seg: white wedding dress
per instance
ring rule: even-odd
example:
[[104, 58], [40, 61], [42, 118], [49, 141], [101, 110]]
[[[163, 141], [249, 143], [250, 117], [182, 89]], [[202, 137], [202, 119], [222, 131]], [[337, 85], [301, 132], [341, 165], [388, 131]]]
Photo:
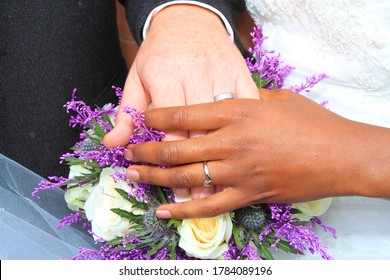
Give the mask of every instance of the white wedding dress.
[[[287, 78], [285, 86], [298, 85], [311, 75], [325, 72], [329, 77], [318, 84], [308, 93], [303, 94], [318, 103], [328, 101], [327, 108], [349, 119], [390, 128], [390, 0], [334, 0], [330, 1], [304, 0], [246, 0], [247, 8], [256, 24], [263, 24], [263, 34], [269, 37], [263, 45], [267, 49], [279, 52], [284, 63], [296, 68]], [[383, 199], [349, 197], [347, 198], [335, 198], [331, 207], [321, 218], [328, 225], [336, 228], [338, 239], [332, 239], [331, 234], [318, 232], [323, 243], [328, 246], [328, 252], [336, 259], [390, 259], [390, 201]], [[318, 256], [307, 255], [303, 257], [292, 256], [291, 258], [313, 259]]]

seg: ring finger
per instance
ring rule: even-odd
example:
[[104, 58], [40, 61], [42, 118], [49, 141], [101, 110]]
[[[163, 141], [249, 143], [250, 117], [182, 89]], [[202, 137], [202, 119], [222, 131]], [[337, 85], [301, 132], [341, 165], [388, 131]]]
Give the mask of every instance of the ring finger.
[[[138, 182], [173, 188], [187, 188], [202, 187], [207, 179], [203, 163], [195, 163], [186, 165], [167, 168], [163, 168], [152, 166], [130, 166], [127, 170], [126, 175], [128, 179]], [[211, 179], [210, 186], [217, 185], [232, 185], [232, 178], [236, 178], [235, 173], [236, 171], [232, 169], [222, 161], [209, 161], [207, 165], [209, 172], [208, 174]]]

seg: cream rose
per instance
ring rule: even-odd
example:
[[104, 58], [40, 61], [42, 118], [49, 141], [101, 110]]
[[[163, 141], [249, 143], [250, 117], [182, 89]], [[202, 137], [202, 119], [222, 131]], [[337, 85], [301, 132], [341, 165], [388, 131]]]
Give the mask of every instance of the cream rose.
[[111, 177], [116, 171], [125, 172], [125, 168], [104, 168], [101, 174], [98, 185], [94, 187], [84, 206], [85, 212], [88, 219], [92, 224], [92, 230], [95, 236], [96, 235], [95, 239], [102, 238], [109, 241], [117, 237], [121, 237], [129, 233], [130, 233], [129, 227], [131, 226], [130, 222], [111, 211], [114, 208], [119, 208], [135, 214], [143, 214], [144, 211], [133, 207], [132, 203], [119, 195], [115, 188], [121, 189], [127, 192], [130, 192], [130, 188], [126, 182], [120, 180], [116, 181]]
[[[74, 183], [70, 183], [67, 187], [68, 187], [64, 195], [68, 208], [74, 211], [78, 211], [80, 208], [84, 208], [84, 204], [90, 194], [92, 188], [92, 184], [87, 184], [82, 186], [78, 186]], [[68, 178], [70, 179], [85, 174], [89, 174], [90, 170], [80, 165], [70, 165], [70, 170]]]
[[181, 225], [177, 228], [180, 236], [179, 246], [186, 251], [187, 255], [203, 259], [216, 259], [221, 257], [223, 253], [228, 250], [228, 242], [231, 236], [233, 226], [229, 212], [216, 217], [196, 219], [189, 219], [183, 220]]
[[298, 218], [302, 221], [309, 221], [312, 217], [317, 216], [319, 216], [323, 214], [327, 211], [331, 204], [333, 199], [331, 198], [324, 198], [326, 199], [322, 199], [304, 203], [297, 203], [292, 205], [292, 207], [301, 211], [302, 213], [298, 214], [294, 214], [293, 217]]

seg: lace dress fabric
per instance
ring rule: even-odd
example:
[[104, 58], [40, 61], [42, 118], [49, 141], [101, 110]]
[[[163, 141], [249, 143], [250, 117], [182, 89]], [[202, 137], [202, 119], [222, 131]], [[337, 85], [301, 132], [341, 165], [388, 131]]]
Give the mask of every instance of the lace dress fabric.
[[[308, 0], [246, 0], [247, 8], [256, 24], [263, 24], [263, 34], [269, 37], [264, 44], [267, 49], [279, 52], [284, 63], [296, 67], [287, 79], [284, 87], [301, 84], [308, 77], [314, 74], [326, 73], [330, 76], [318, 84], [308, 93], [304, 93], [305, 96], [319, 103], [328, 101], [327, 108], [349, 119], [390, 128], [390, 2], [383, 0], [326, 0], [322, 1]], [[332, 206], [321, 218], [327, 225], [336, 227], [338, 239], [333, 239], [329, 233], [318, 232], [321, 241], [328, 246], [329, 253], [336, 259], [390, 259], [390, 200], [355, 197], [341, 197], [334, 199]], [[279, 253], [281, 258], [310, 259], [317, 257], [310, 255], [300, 257]]]
[[264, 35], [269, 37], [265, 43], [266, 47], [281, 53], [282, 58], [286, 63], [296, 67], [295, 71], [287, 79], [286, 86], [302, 83], [307, 76], [324, 72], [330, 76], [312, 90], [308, 97], [319, 102], [326, 100], [329, 102], [329, 109], [350, 119], [383, 126], [390, 127], [390, 2], [381, 0], [364, 1], [360, 0], [338, 0], [328, 1], [300, 0], [296, 1], [290, 0], [283, 1], [273, 0], [246, 0], [247, 8], [257, 24], [264, 24]]

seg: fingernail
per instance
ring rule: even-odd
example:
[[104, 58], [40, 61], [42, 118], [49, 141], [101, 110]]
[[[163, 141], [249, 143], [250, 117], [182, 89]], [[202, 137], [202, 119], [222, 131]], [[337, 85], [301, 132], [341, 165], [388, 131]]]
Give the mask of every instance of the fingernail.
[[127, 160], [132, 161], [134, 159], [132, 154], [131, 150], [127, 149], [126, 148], [124, 152], [124, 156]]
[[156, 210], [156, 214], [158, 218], [164, 219], [168, 219], [172, 218], [172, 215], [170, 211], [168, 210]]
[[212, 193], [212, 192], [211, 188], [207, 187], [204, 187], [201, 191], [199, 195], [199, 199], [205, 198], [210, 196]]
[[139, 172], [135, 170], [131, 169], [128, 169], [126, 172], [126, 177], [131, 180], [138, 181], [140, 179]]

